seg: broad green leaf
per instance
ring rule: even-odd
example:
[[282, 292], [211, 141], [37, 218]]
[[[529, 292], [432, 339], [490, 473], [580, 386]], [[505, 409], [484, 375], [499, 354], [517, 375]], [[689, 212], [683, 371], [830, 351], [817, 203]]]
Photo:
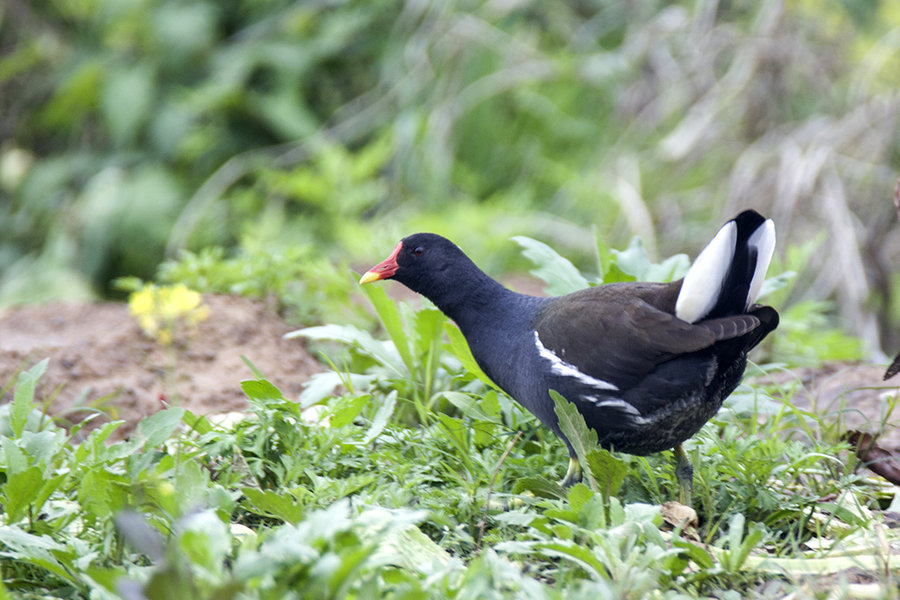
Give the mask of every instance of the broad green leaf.
[[598, 491], [597, 484], [588, 462], [588, 454], [598, 446], [598, 437], [596, 431], [587, 427], [584, 418], [578, 411], [575, 405], [564, 398], [554, 390], [550, 390], [550, 395], [553, 400], [561, 431], [573, 447], [593, 490]]
[[595, 495], [590, 488], [582, 483], [577, 483], [568, 490], [567, 497], [569, 503], [572, 508], [577, 511], [581, 509]]
[[397, 390], [392, 390], [383, 400], [376, 413], [371, 426], [363, 439], [363, 444], [368, 444], [382, 433], [390, 418], [393, 413], [396, 406], [397, 394]]
[[197, 460], [185, 460], [178, 463], [175, 470], [175, 476], [172, 482], [176, 503], [182, 507], [208, 506], [210, 496], [214, 489], [210, 482], [210, 473]]
[[620, 271], [628, 275], [630, 279], [641, 281], [663, 282], [670, 281], [684, 276], [690, 266], [690, 260], [686, 254], [676, 254], [666, 259], [661, 263], [652, 263], [644, 248], [642, 241], [637, 237], [633, 237], [627, 249], [621, 251], [617, 250], [609, 250], [614, 259], [613, 263]]
[[46, 371], [50, 359], [44, 359], [27, 371], [20, 372], [9, 415], [10, 421], [14, 436], [20, 437], [28, 420], [29, 415], [34, 407], [34, 395], [37, 382]]
[[203, 415], [197, 415], [190, 410], [186, 410], [183, 416], [183, 420], [188, 427], [195, 432], [201, 435], [207, 434], [213, 430], [213, 426], [207, 418]]
[[244, 486], [241, 491], [245, 498], [242, 504], [247, 510], [260, 515], [278, 518], [288, 523], [295, 524], [303, 519], [305, 512], [304, 508], [293, 498], [284, 491], [264, 490]]
[[589, 283], [569, 260], [561, 256], [549, 246], [541, 242], [525, 236], [516, 236], [511, 239], [523, 247], [523, 255], [531, 261], [536, 267], [531, 273], [542, 280], [547, 284], [546, 292], [550, 295], [564, 295], [588, 287]]
[[498, 442], [497, 433], [498, 425], [490, 421], [474, 420], [471, 424], [474, 437], [474, 442], [480, 449], [488, 446], [492, 446]]
[[87, 438], [76, 447], [74, 454], [74, 461], [83, 466], [87, 466], [103, 462], [110, 459], [121, 457], [115, 452], [123, 450], [130, 453], [126, 443], [121, 442], [117, 444], [106, 445], [106, 439], [119, 427], [126, 421], [119, 420], [105, 423], [98, 428], [90, 432]]
[[438, 309], [426, 308], [415, 312], [414, 319], [414, 327], [416, 351], [422, 356], [435, 351], [442, 338], [443, 330], [442, 326], [447, 319]]
[[179, 521], [178, 526], [177, 543], [179, 548], [194, 564], [198, 565], [212, 573], [217, 574], [222, 571], [224, 560], [231, 549], [231, 537], [227, 527], [212, 509], [197, 512], [190, 513]]
[[328, 398], [333, 397], [336, 387], [343, 385], [351, 391], [364, 390], [377, 380], [378, 376], [352, 373], [342, 373], [334, 371], [327, 371], [313, 374], [304, 385], [304, 389], [300, 397], [300, 408], [305, 409], [317, 404]]
[[409, 373], [413, 373], [415, 369], [415, 364], [410, 342], [407, 334], [395, 300], [389, 298], [383, 286], [375, 285], [363, 285], [361, 287], [373, 306]]
[[[338, 563], [328, 579], [328, 586], [334, 598], [345, 598], [349, 597], [348, 590], [353, 581], [353, 577], [360, 569], [364, 563], [373, 553], [377, 547], [377, 541], [361, 544], [355, 544], [352, 548], [344, 549]], [[323, 565], [320, 561], [319, 566]]]
[[450, 563], [452, 559], [451, 555], [438, 545], [415, 525], [409, 525], [401, 529], [392, 530], [382, 537], [372, 558], [376, 564], [396, 564], [407, 570], [419, 573], [423, 575], [429, 575]]
[[15, 526], [0, 526], [0, 545], [7, 546], [4, 555], [38, 567], [46, 570], [69, 582], [76, 583], [76, 578], [61, 563], [57, 556], [62, 557], [69, 553], [69, 549], [64, 545], [45, 535], [35, 535], [24, 531]]
[[661, 507], [659, 505], [634, 502], [624, 506], [625, 521], [638, 522], [644, 522], [658, 526], [662, 523]]
[[605, 499], [617, 494], [624, 482], [627, 472], [627, 467], [623, 461], [601, 447], [595, 447], [587, 454], [587, 464]]
[[763, 532], [756, 523], [752, 523], [744, 537], [745, 519], [744, 514], [736, 513], [732, 518], [729, 524], [728, 539], [728, 551], [722, 554], [726, 569], [731, 572], [736, 572], [742, 568], [750, 553], [759, 543], [763, 537]]
[[64, 431], [60, 429], [36, 432], [26, 431], [22, 431], [21, 441], [24, 451], [30, 457], [42, 467], [52, 467], [53, 459], [60, 453], [65, 451], [66, 435]]
[[139, 438], [143, 440], [143, 447], [146, 451], [157, 447], [170, 438], [181, 423], [184, 409], [179, 407], [171, 407], [160, 411], [141, 420], [138, 425], [137, 432]]
[[[583, 483], [579, 483], [569, 488], [567, 498], [571, 508], [576, 514], [572, 515], [571, 521], [589, 529], [596, 529], [605, 528], [610, 521], [606, 513], [608, 504], [602, 496], [596, 493]], [[612, 503], [618, 504], [617, 499], [611, 498]]]
[[267, 380], [263, 379], [253, 379], [251, 380], [243, 380], [240, 384], [243, 391], [249, 398], [264, 403], [268, 401], [281, 400], [285, 399], [281, 391], [273, 384]]
[[463, 367], [471, 374], [487, 385], [499, 391], [499, 387], [485, 374], [475, 360], [463, 335], [456, 324], [446, 320], [444, 324], [444, 330], [448, 338], [451, 351], [455, 357], [459, 360]]
[[391, 342], [384, 342], [374, 339], [369, 333], [349, 325], [336, 325], [332, 324], [307, 328], [288, 333], [284, 337], [289, 339], [300, 336], [316, 340], [329, 340], [336, 341], [354, 346], [374, 360], [393, 371], [395, 375], [402, 377], [409, 377], [410, 372], [407, 368], [405, 360], [401, 358], [396, 346]]
[[15, 440], [3, 436], [0, 440], [0, 447], [2, 447], [4, 460], [0, 464], [0, 468], [8, 473], [15, 473], [24, 470], [28, 467], [28, 458], [18, 445]]
[[360, 414], [372, 396], [368, 394], [360, 395], [347, 395], [338, 399], [330, 415], [330, 426], [338, 428], [351, 424]]
[[44, 484], [42, 468], [34, 466], [27, 469], [13, 473], [7, 474], [7, 480], [2, 487], [4, 498], [3, 509], [6, 511], [6, 523], [15, 523], [24, 516], [28, 507], [37, 500], [38, 494]]
[[[500, 419], [496, 417], [496, 411], [493, 415], [485, 411], [484, 402], [472, 395], [467, 393], [452, 391], [442, 391], [439, 395], [446, 399], [464, 415], [473, 419], [492, 422], [499, 423]], [[496, 403], [496, 393], [492, 391], [488, 393], [493, 397], [494, 403]], [[486, 405], [489, 410], [494, 410], [490, 402]]]
[[53, 493], [59, 488], [62, 483], [66, 481], [68, 474], [64, 473], [48, 478], [45, 476], [42, 487], [33, 498], [34, 511], [38, 511], [42, 510], [45, 504]]
[[610, 249], [600, 236], [596, 226], [593, 226], [592, 229], [595, 242], [598, 277], [598, 282], [602, 283], [606, 282], [606, 275], [614, 258]]
[[566, 490], [556, 482], [550, 480], [539, 476], [521, 478], [516, 481], [511, 492], [515, 494], [520, 494], [527, 491], [539, 497], [548, 498], [564, 499], [568, 496]]
[[115, 513], [123, 508], [125, 497], [122, 489], [116, 487], [123, 485], [122, 477], [112, 473], [102, 468], [94, 468], [86, 471], [79, 481], [78, 499], [87, 514], [102, 520], [112, 517]]
[[554, 558], [563, 558], [571, 561], [582, 567], [594, 580], [602, 580], [606, 578], [606, 569], [603, 563], [598, 560], [591, 550], [572, 541], [557, 540], [549, 543], [541, 543], [537, 546], [543, 555]]
[[702, 569], [711, 569], [716, 565], [713, 557], [707, 550], [700, 546], [682, 538], [673, 538], [672, 545], [684, 551], [687, 557], [695, 563]]

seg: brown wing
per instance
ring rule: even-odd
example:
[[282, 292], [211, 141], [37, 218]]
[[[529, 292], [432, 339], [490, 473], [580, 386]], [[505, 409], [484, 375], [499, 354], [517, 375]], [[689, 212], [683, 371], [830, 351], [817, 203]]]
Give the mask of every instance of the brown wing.
[[691, 324], [674, 316], [674, 307], [681, 281], [665, 284], [639, 283], [613, 284], [595, 287], [562, 297], [548, 305], [534, 323], [542, 344], [563, 360], [589, 376], [611, 383], [621, 390], [626, 390], [654, 371], [658, 365], [678, 356], [702, 350], [721, 340], [743, 335], [760, 324], [753, 315], [740, 315]]

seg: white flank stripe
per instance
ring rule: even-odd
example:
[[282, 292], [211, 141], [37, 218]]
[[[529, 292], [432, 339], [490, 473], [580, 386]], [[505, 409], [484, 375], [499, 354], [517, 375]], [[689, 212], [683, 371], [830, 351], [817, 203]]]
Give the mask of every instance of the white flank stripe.
[[562, 376], [572, 377], [585, 384], [600, 389], [618, 391], [618, 387], [606, 381], [595, 378], [582, 372], [575, 366], [563, 360], [542, 344], [537, 331], [534, 332], [535, 344], [541, 357], [551, 362], [551, 373]]
[[677, 300], [675, 314], [679, 318], [690, 323], [694, 323], [706, 316], [715, 304], [721, 291], [721, 286], [733, 259], [736, 244], [737, 224], [733, 221], [728, 221], [718, 232], [696, 258], [685, 277]]
[[757, 299], [773, 254], [776, 242], [776, 235], [773, 221], [768, 219], [748, 238], [748, 245], [757, 249], [757, 260], [756, 265], [749, 289], [745, 310], [751, 306]]
[[596, 406], [600, 408], [608, 408], [620, 411], [624, 413], [635, 423], [640, 424], [647, 422], [647, 418], [643, 417], [637, 409], [623, 400], [618, 398], [605, 398], [601, 400], [594, 396], [582, 396], [583, 399], [591, 402]]

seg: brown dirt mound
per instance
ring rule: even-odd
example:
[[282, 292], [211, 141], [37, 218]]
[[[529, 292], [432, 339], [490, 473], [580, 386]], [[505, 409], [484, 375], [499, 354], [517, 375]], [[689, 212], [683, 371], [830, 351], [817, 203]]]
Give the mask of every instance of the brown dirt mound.
[[[290, 399], [298, 397], [303, 383], [322, 367], [310, 357], [299, 340], [283, 340], [282, 335], [292, 329], [258, 301], [232, 296], [205, 296], [204, 301], [209, 308], [209, 317], [176, 343], [172, 353], [144, 335], [124, 304], [116, 303], [31, 306], [13, 308], [0, 312], [0, 388], [18, 372], [49, 356], [49, 369], [40, 382], [36, 397], [39, 401], [51, 398], [58, 391], [50, 407], [51, 414], [64, 414], [74, 422], [90, 413], [76, 409], [94, 406], [103, 410], [109, 417], [129, 422], [117, 431], [125, 436], [141, 417], [154, 413], [167, 402], [183, 406], [200, 415], [243, 410], [248, 406], [239, 381], [255, 377], [240, 356], [245, 356]], [[10, 401], [13, 386], [0, 401]]]

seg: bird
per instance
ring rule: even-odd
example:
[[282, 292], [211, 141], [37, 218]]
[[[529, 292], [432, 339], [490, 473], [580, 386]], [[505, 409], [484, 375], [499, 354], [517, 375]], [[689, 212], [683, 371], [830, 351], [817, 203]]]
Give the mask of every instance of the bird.
[[573, 445], [561, 431], [550, 390], [574, 404], [605, 449], [642, 456], [673, 449], [680, 502], [690, 505], [693, 491], [693, 467], [681, 445], [718, 412], [725, 398], [739, 385], [746, 367], [748, 353], [778, 326], [779, 316], [775, 308], [756, 304], [775, 246], [775, 223], [750, 208], [725, 223], [699, 253], [682, 279], [669, 282], [621, 282], [597, 285], [560, 296], [544, 297], [515, 293], [484, 273], [455, 243], [434, 233], [417, 233], [403, 238], [387, 258], [361, 275], [360, 284], [391, 279], [424, 296], [458, 325], [479, 367], [501, 389], [536, 416], [538, 420], [563, 440], [569, 452], [569, 467], [561, 484], [568, 487], [581, 480], [582, 473]]

